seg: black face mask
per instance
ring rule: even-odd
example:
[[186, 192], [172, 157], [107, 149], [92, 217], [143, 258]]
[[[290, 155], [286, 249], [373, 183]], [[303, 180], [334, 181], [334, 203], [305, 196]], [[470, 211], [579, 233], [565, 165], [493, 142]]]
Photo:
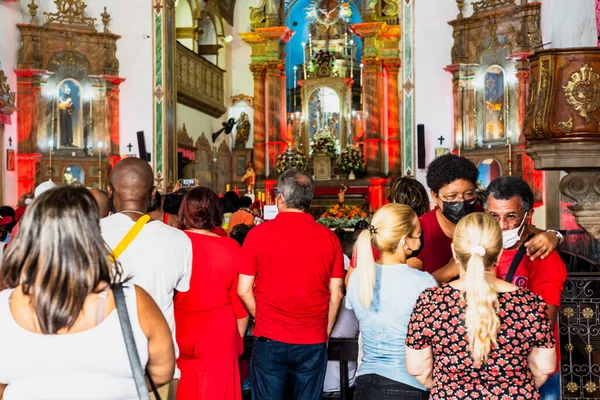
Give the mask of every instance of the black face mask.
[[474, 201], [467, 201], [447, 202], [443, 201], [442, 204], [443, 207], [442, 210], [443, 215], [450, 221], [455, 224], [456, 224], [465, 216], [473, 212], [474, 208]]
[[407, 255], [407, 260], [413, 258], [417, 257], [422, 251], [424, 246], [424, 236], [423, 232], [421, 232], [420, 239], [420, 246], [418, 249], [414, 250], [413, 250], [409, 248], [408, 250], [412, 250], [412, 252], [408, 257]]

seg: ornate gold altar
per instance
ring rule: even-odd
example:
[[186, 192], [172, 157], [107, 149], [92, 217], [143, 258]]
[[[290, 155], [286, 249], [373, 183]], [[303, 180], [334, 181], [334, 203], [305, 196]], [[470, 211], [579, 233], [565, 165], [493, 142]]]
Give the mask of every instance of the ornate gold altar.
[[[4, 138], [4, 125], [11, 125], [11, 116], [13, 112], [17, 111], [15, 104], [15, 92], [12, 91], [7, 82], [7, 77], [3, 70], [0, 70], [0, 138]], [[9, 148], [6, 152], [6, 171], [15, 171], [15, 161], [14, 148]], [[5, 204], [3, 195], [5, 175], [5, 169], [3, 166], [0, 170], [0, 204]], [[4, 154], [4, 140], [0, 140], [0, 154]], [[12, 147], [12, 139], [9, 139], [9, 147]]]
[[480, 175], [484, 177], [484, 186], [497, 176], [514, 174], [527, 180], [535, 191], [537, 200], [542, 200], [543, 176], [535, 172], [531, 161], [524, 151], [524, 138], [522, 133], [526, 107], [529, 72], [526, 58], [541, 46], [541, 33], [539, 27], [541, 4], [509, 0], [505, 1], [482, 1], [474, 3], [474, 14], [466, 19], [462, 13], [463, 2], [459, 2], [459, 14], [457, 19], [449, 22], [453, 29], [454, 45], [451, 50], [452, 64], [445, 69], [452, 74], [454, 99], [454, 117], [455, 147], [458, 153], [469, 158], [480, 167]]
[[79, 0], [55, 0], [57, 10], [53, 13], [45, 13], [46, 24], [37, 25], [37, 6], [33, 0], [29, 7], [32, 18], [31, 23], [18, 25], [22, 38], [22, 45], [19, 51], [16, 72], [19, 104], [18, 125], [19, 194], [30, 191], [41, 181], [50, 179], [60, 183], [79, 183], [100, 188], [106, 181], [110, 166], [115, 164], [119, 158], [120, 134], [119, 85], [125, 80], [119, 76], [119, 63], [116, 57], [116, 42], [120, 37], [111, 33], [108, 28], [110, 17], [106, 10], [100, 15], [104, 28], [101, 32], [96, 29], [96, 18], [88, 17], [85, 13], [86, 4]]

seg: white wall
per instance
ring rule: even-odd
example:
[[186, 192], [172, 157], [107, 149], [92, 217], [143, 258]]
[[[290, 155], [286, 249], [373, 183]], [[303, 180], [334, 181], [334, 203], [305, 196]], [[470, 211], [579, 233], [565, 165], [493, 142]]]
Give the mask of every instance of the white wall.
[[[182, 104], [177, 104], [177, 132], [179, 132], [185, 122], [189, 136], [195, 141], [203, 132], [212, 144], [211, 134], [221, 129], [222, 127], [222, 123], [228, 118], [226, 113], [222, 118], [217, 119], [206, 114], [202, 113], [197, 110]], [[231, 135], [226, 135], [222, 133], [217, 140], [216, 145], [218, 148], [223, 140], [227, 140], [229, 145], [231, 139]]]
[[545, 48], [560, 48], [596, 46], [597, 42], [595, 11], [595, 0], [539, 0], [542, 4], [542, 34], [544, 43], [553, 42]]
[[[416, 0], [415, 5], [415, 49], [414, 53], [415, 71], [415, 92], [416, 124], [424, 124], [426, 137], [426, 166], [434, 159], [436, 147], [449, 147], [452, 151], [453, 135], [453, 119], [452, 76], [443, 69], [451, 63], [451, 49], [453, 44], [452, 27], [446, 23], [456, 17], [458, 10], [454, 1], [426, 0]], [[417, 170], [416, 178], [425, 185], [425, 169]], [[440, 146], [438, 139], [442, 135], [445, 139], [444, 144]]]

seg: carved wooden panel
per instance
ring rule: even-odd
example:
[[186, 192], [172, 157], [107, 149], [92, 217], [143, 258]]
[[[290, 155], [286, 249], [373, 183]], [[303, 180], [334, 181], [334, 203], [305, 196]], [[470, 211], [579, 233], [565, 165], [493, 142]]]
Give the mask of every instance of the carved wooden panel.
[[177, 86], [178, 102], [217, 118], [221, 117], [226, 111], [224, 95], [224, 75], [225, 71], [216, 66], [179, 43], [177, 43]]
[[222, 141], [218, 149], [217, 156], [217, 175], [216, 192], [225, 192], [226, 184], [230, 182], [232, 174], [232, 160], [231, 153], [227, 144], [226, 141]]
[[202, 186], [214, 189], [213, 186], [213, 151], [211, 146], [205, 134], [203, 132], [195, 142], [196, 152], [196, 160], [194, 164], [194, 178], [199, 180], [201, 186]]

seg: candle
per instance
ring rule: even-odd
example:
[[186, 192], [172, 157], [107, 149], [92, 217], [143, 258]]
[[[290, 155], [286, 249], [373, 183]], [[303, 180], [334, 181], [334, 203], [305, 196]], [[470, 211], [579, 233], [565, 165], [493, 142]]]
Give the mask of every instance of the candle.
[[313, 48], [312, 39], [312, 35], [313, 34], [309, 33], [309, 57], [312, 58], [313, 56]]
[[363, 84], [364, 67], [364, 65], [362, 62], [360, 65], [360, 72], [361, 70], [360, 75], [361, 73], [360, 80], [360, 85], [362, 88]]
[[226, 184], [226, 192], [229, 192], [230, 190], [230, 184]]
[[512, 144], [511, 142], [512, 132], [509, 131], [507, 136], [508, 152], [508, 161], [509, 171], [509, 175], [512, 175]]
[[303, 65], [304, 79], [308, 78], [307, 77], [306, 59], [306, 43], [304, 42], [302, 42], [303, 54]]

